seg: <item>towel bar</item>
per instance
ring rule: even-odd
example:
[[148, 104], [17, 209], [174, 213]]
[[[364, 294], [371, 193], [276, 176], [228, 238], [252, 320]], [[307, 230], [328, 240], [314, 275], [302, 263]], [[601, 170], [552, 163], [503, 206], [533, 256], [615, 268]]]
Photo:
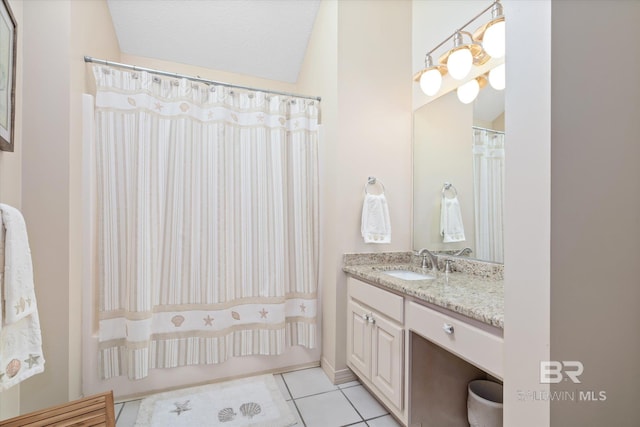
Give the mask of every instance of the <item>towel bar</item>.
[[377, 183], [381, 186], [382, 190], [382, 193], [379, 194], [384, 194], [385, 192], [385, 188], [382, 182], [378, 180], [374, 177], [370, 176], [369, 178], [368, 176], [367, 182], [364, 187], [364, 190], [366, 194], [370, 194], [367, 189], [369, 185], [374, 185]]
[[445, 193], [450, 190], [451, 191], [453, 192], [454, 197], [457, 197], [458, 194], [456, 188], [451, 183], [447, 182], [445, 182], [442, 188], [442, 197], [446, 197]]

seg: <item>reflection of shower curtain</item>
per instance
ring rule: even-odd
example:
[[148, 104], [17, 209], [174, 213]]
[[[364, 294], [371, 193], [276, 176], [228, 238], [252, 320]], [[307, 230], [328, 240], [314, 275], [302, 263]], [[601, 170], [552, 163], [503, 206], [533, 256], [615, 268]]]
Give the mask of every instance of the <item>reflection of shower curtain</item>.
[[184, 79], [161, 78], [142, 72], [130, 72], [102, 66], [93, 67], [97, 83], [96, 110], [96, 148], [99, 279], [99, 328], [100, 368], [103, 379], [126, 374], [131, 380], [147, 377], [149, 369], [224, 362], [231, 356], [280, 354], [291, 345], [315, 348], [318, 268], [318, 234], [317, 101], [195, 83]]
[[476, 258], [503, 262], [503, 207], [504, 185], [504, 133], [477, 128], [473, 128], [474, 182], [474, 201], [476, 240]]

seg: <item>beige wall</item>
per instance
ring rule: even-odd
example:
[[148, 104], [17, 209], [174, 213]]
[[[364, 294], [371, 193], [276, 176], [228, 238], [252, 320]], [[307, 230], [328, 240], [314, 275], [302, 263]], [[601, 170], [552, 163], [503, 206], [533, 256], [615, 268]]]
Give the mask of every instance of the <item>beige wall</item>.
[[[640, 422], [637, 399], [640, 388], [640, 248], [640, 165], [640, 83], [640, 56], [635, 48], [629, 55], [619, 40], [640, 40], [640, 1], [591, 2], [585, 1], [552, 1], [551, 108], [551, 360], [579, 360], [585, 365], [580, 384], [565, 382], [551, 387], [553, 391], [574, 390], [606, 392], [606, 401], [552, 402], [551, 426], [594, 425], [639, 426]], [[613, 67], [593, 67], [587, 56], [594, 52], [604, 52], [615, 59]], [[580, 42], [579, 30], [590, 28], [589, 47]], [[574, 18], [579, 9], [579, 22]]]
[[551, 187], [550, 156], [551, 84], [550, 80], [551, 30], [551, 1], [537, 1], [507, 0], [504, 4], [507, 21], [507, 47], [506, 132], [510, 142], [506, 149], [505, 228], [505, 329], [504, 422], [506, 426], [540, 427], [549, 426], [549, 402], [544, 400], [519, 400], [519, 392], [548, 391], [549, 387], [539, 382], [539, 362], [549, 360], [550, 332], [550, 195]]
[[24, 97], [23, 208], [29, 230], [40, 319], [42, 330], [44, 355], [46, 360], [45, 371], [22, 384], [21, 412], [25, 412], [65, 401], [69, 395], [70, 382], [68, 365], [70, 357], [69, 314], [71, 310], [69, 298], [69, 131], [70, 73], [69, 54], [70, 1], [24, 1]]
[[504, 131], [505, 129], [505, 114], [504, 112], [495, 118], [490, 127], [490, 129], [498, 130], [500, 131]]
[[[585, 73], [592, 65], [585, 55], [594, 51], [609, 52], [619, 39], [638, 39], [639, 3], [620, 1], [609, 3], [567, 1], [510, 1], [504, 5], [508, 13], [507, 110], [506, 127], [510, 140], [519, 142], [508, 147], [506, 228], [505, 291], [505, 425], [533, 426], [604, 425], [636, 426], [640, 421], [635, 402], [639, 380], [640, 340], [637, 331], [640, 320], [636, 303], [640, 298], [638, 283], [640, 250], [635, 238], [622, 238], [614, 230], [624, 230], [625, 236], [638, 236], [640, 224], [637, 219], [640, 203], [637, 135], [640, 131], [638, 103], [640, 87], [632, 83], [640, 72], [640, 59], [637, 55], [623, 56], [614, 78], [604, 68]], [[519, 400], [517, 392], [550, 390], [539, 379], [539, 362], [544, 360], [578, 360], [585, 365], [580, 385], [566, 382], [551, 387], [551, 392], [574, 391], [577, 401]], [[577, 31], [586, 26], [592, 28], [594, 44], [579, 48]], [[606, 401], [580, 401], [579, 391], [606, 392]], [[576, 10], [580, 10], [580, 23], [575, 20]], [[525, 204], [518, 194], [527, 194]]]
[[118, 47], [105, 1], [23, 1], [23, 52], [24, 70], [22, 77], [25, 83], [23, 93], [23, 167], [22, 204], [29, 229], [46, 363], [45, 372], [26, 381], [21, 387], [21, 413], [74, 399], [80, 396], [81, 320], [81, 208], [81, 128], [80, 95], [85, 88], [83, 53], [117, 60]]
[[[23, 10], [22, 1], [10, 0], [9, 4], [17, 23], [17, 42], [16, 85], [15, 105], [14, 152], [6, 152], [0, 151], [0, 203], [8, 204], [20, 209], [22, 205], [22, 153], [23, 149], [22, 116], [22, 96], [24, 83], [22, 78], [23, 64], [22, 52], [23, 48]], [[20, 402], [20, 384], [0, 394], [0, 419], [8, 418], [19, 414]]]
[[[325, 80], [329, 92], [323, 100], [323, 119], [328, 116], [323, 126], [323, 209], [322, 224], [323, 246], [322, 250], [323, 332], [323, 368], [336, 381], [342, 381], [349, 376], [346, 364], [346, 277], [341, 270], [343, 253], [354, 252], [404, 251], [410, 249], [411, 172], [411, 83], [405, 79], [410, 73], [411, 19], [411, 1], [363, 1], [357, 0], [323, 5], [328, 15], [325, 23], [327, 32], [337, 31], [337, 37], [330, 34], [328, 72], [334, 67], [333, 50], [337, 48], [335, 63], [338, 73], [318, 77]], [[392, 226], [392, 243], [383, 245], [364, 244], [360, 232], [360, 220], [363, 197], [363, 188], [368, 176], [375, 176], [385, 185]]]
[[[322, 302], [322, 350], [324, 367], [333, 377], [336, 351], [336, 324], [337, 314], [335, 277], [336, 279], [335, 253], [329, 253], [328, 249], [334, 250], [337, 245], [338, 233], [330, 232], [331, 226], [329, 218], [334, 219], [333, 213], [335, 209], [333, 199], [336, 190], [341, 187], [336, 181], [334, 171], [331, 167], [339, 152], [338, 135], [338, 28], [338, 1], [323, 1], [320, 5], [308, 47], [298, 80], [299, 90], [309, 93], [314, 93], [322, 96], [321, 113], [322, 124], [319, 150], [320, 172], [320, 198], [321, 220], [320, 237], [321, 241], [320, 262], [320, 291]], [[330, 354], [330, 363], [325, 355]]]

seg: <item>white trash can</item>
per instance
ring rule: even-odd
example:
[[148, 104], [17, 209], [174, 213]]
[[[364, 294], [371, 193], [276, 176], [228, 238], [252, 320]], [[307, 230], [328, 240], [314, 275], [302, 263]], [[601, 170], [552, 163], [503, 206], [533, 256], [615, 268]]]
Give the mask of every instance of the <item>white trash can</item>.
[[467, 401], [468, 419], [471, 427], [503, 427], [503, 386], [496, 382], [485, 380], [473, 380], [468, 385], [468, 397]]

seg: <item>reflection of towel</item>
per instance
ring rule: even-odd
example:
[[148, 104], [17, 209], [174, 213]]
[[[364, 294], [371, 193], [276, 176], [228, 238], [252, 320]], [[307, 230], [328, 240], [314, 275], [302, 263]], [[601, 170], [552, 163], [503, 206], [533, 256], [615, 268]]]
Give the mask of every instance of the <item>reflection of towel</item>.
[[375, 195], [371, 194], [366, 194], [364, 201], [362, 213], [361, 232], [365, 243], [391, 243], [391, 228], [387, 202], [384, 194]]
[[459, 201], [458, 201], [457, 197], [449, 198], [442, 196], [441, 215], [441, 219], [440, 232], [443, 237], [443, 242], [457, 242], [464, 241], [465, 239], [463, 224]]
[[4, 375], [0, 377], [0, 392], [36, 374], [44, 371], [44, 362], [40, 327], [34, 289], [32, 263], [25, 222], [21, 213], [17, 209], [0, 203], [0, 264], [0, 283], [3, 289], [2, 320], [2, 329], [0, 333], [0, 370]]

